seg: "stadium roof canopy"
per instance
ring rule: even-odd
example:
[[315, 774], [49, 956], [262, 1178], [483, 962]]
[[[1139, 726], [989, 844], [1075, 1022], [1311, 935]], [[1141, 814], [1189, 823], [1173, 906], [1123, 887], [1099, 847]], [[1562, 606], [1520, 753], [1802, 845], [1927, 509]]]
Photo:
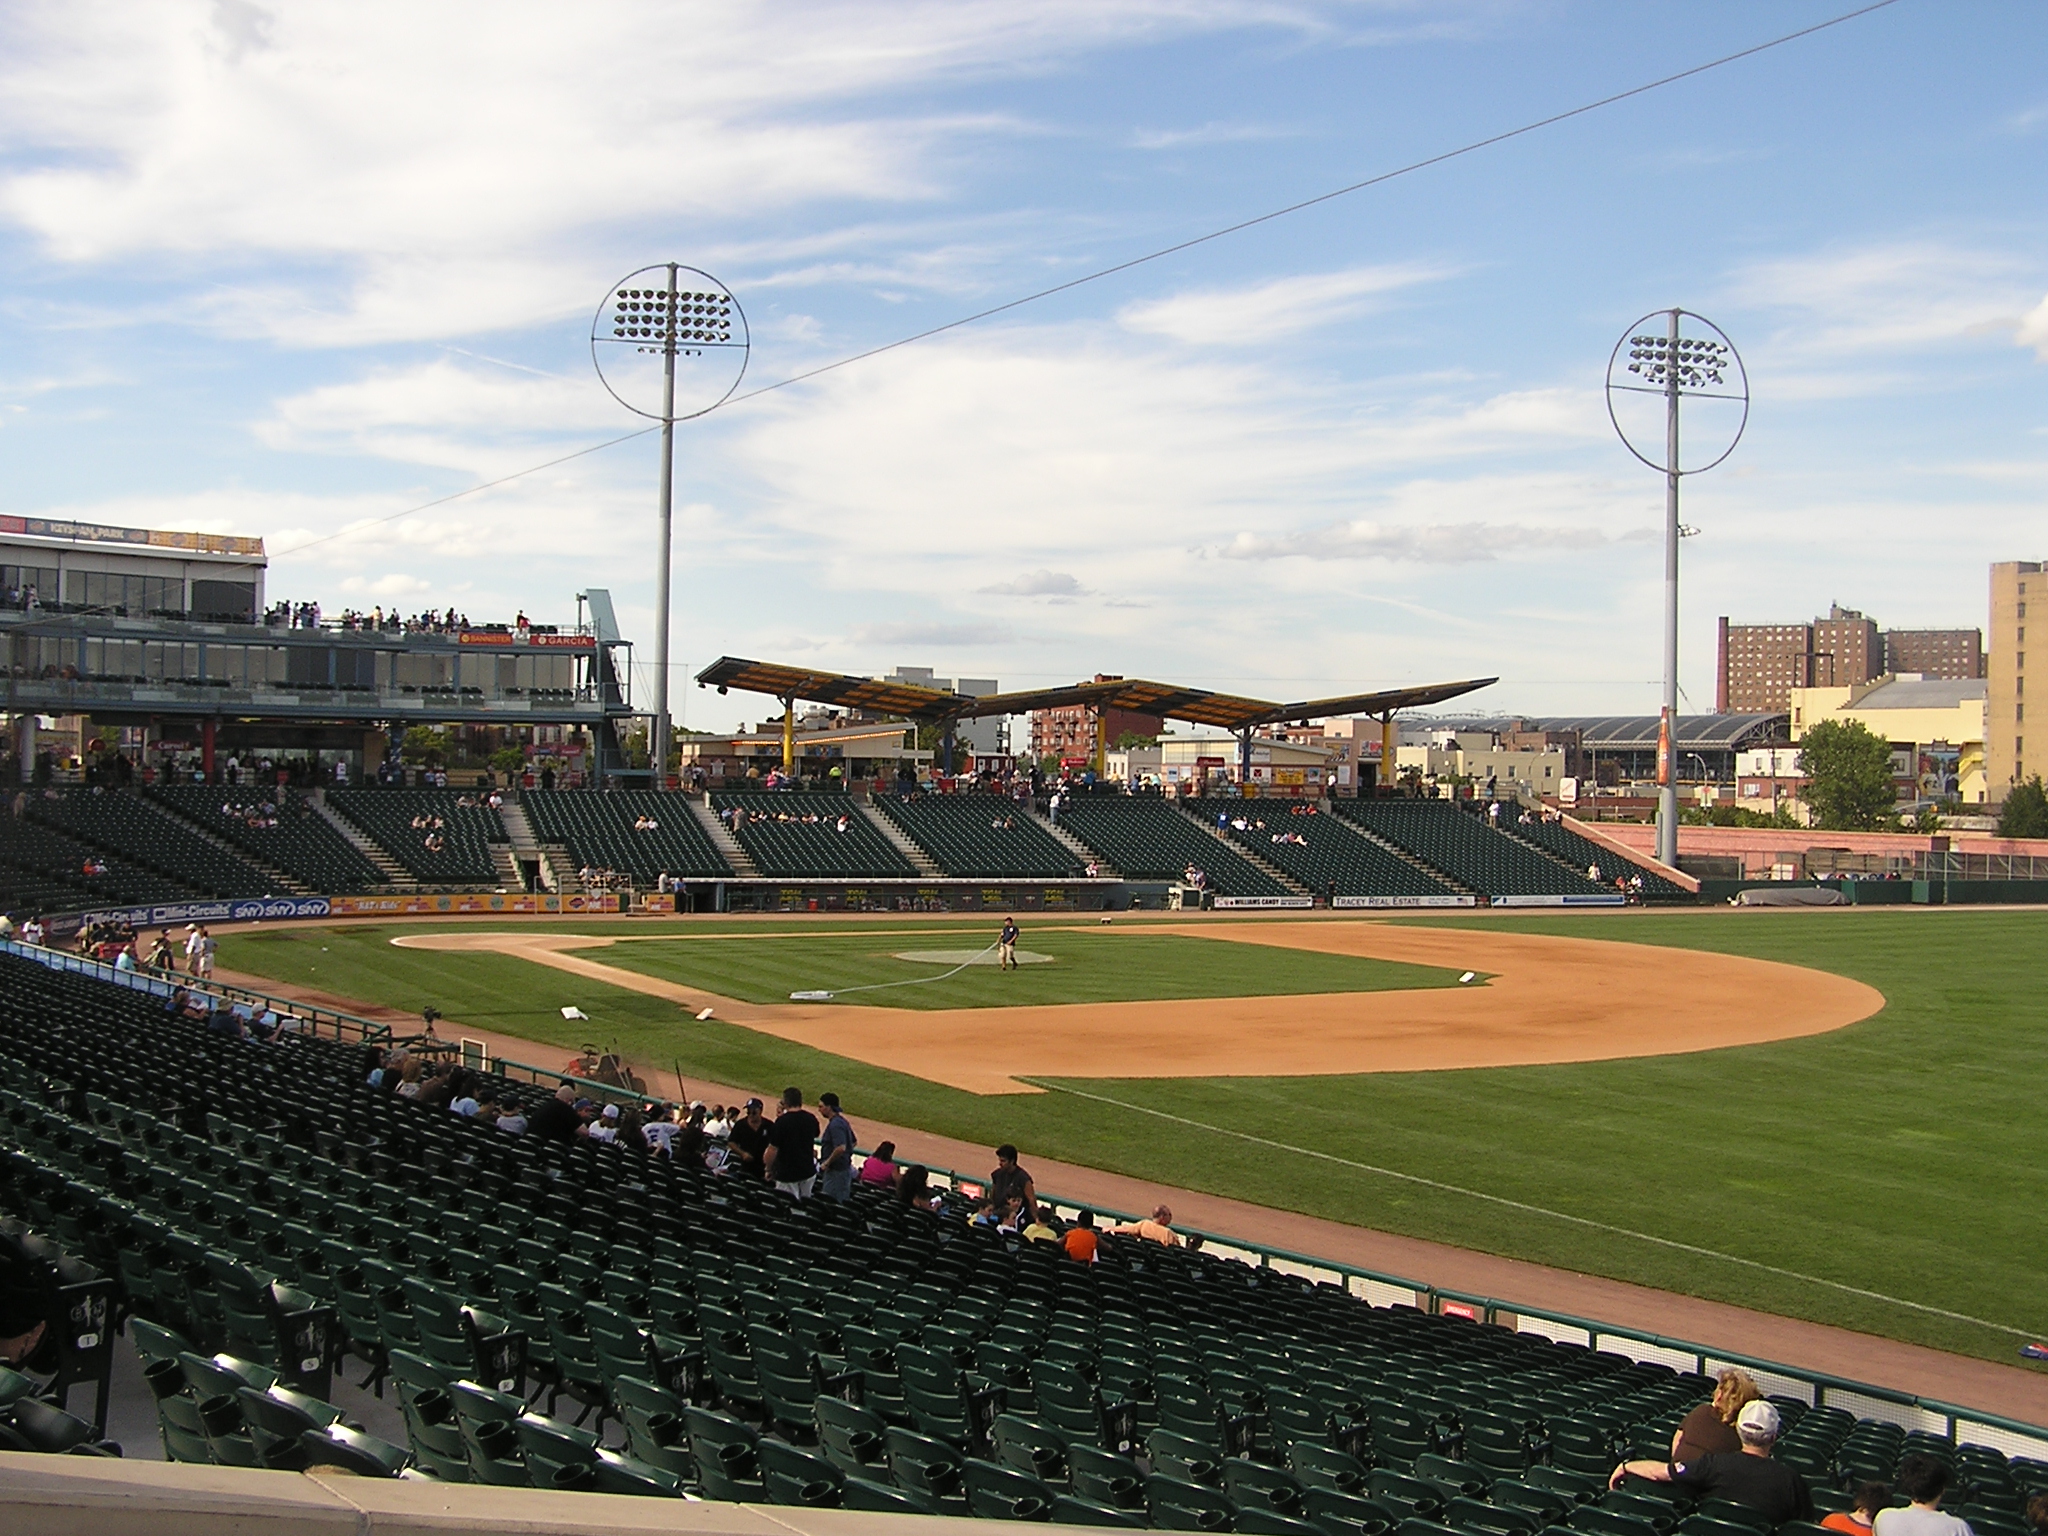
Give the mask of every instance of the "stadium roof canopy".
[[1497, 678], [1472, 679], [1283, 704], [1142, 679], [1118, 679], [1022, 692], [975, 696], [855, 676], [727, 657], [711, 664], [697, 675], [698, 685], [763, 693], [778, 697], [874, 711], [930, 722], [1013, 714], [1070, 705], [1116, 708], [1241, 732], [1263, 724], [1317, 720], [1348, 715], [1378, 715], [1440, 703], [1491, 685]]
[[[1673, 739], [1677, 748], [1732, 750], [1783, 737], [1790, 719], [1786, 712], [1674, 716]], [[1654, 750], [1658, 743], [1659, 715], [1618, 717], [1548, 717], [1527, 719], [1524, 723], [1531, 729], [1559, 732], [1577, 731], [1584, 748], [1607, 750]]]

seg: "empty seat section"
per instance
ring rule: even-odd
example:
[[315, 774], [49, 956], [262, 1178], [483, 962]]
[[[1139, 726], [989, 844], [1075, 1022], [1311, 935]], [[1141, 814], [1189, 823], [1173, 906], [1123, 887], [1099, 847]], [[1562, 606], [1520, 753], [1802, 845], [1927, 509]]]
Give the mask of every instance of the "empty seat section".
[[[498, 877], [491, 846], [509, 841], [499, 813], [472, 792], [432, 789], [363, 788], [329, 791], [327, 805], [364, 833], [414, 877], [426, 883], [489, 883]], [[426, 846], [430, 838], [438, 838], [445, 846], [438, 852]]]
[[1433, 897], [1458, 894], [1452, 885], [1417, 867], [1360, 833], [1353, 825], [1318, 808], [1313, 802], [1251, 801], [1217, 812], [1230, 836], [1298, 880], [1319, 897], [1333, 891], [1338, 896]]
[[1207, 873], [1209, 888], [1229, 896], [1283, 896], [1300, 894], [1258, 868], [1223, 841], [1211, 836], [1174, 806], [1155, 796], [1079, 795], [1062, 802], [1058, 824], [1097, 853], [1128, 879], [1180, 881], [1191, 864]]
[[690, 803], [681, 795], [647, 791], [601, 792], [570, 790], [533, 790], [523, 792], [521, 802], [541, 843], [563, 843], [579, 867], [610, 869], [630, 875], [636, 882], [651, 885], [661, 874], [698, 879], [732, 878], [733, 869], [696, 819]]
[[[1168, 1527], [1356, 1535], [1405, 1528], [1526, 1536], [1600, 1500], [1577, 1531], [1668, 1530], [1683, 1510], [1603, 1487], [1615, 1460], [1667, 1446], [1678, 1419], [1715, 1389], [1710, 1378], [1497, 1325], [1368, 1302], [1282, 1268], [1105, 1233], [1092, 1266], [970, 1222], [961, 1204], [934, 1215], [905, 1207], [886, 1187], [857, 1184], [852, 1199], [793, 1202], [762, 1182], [714, 1175], [624, 1143], [509, 1136], [481, 1122], [367, 1086], [360, 1045], [308, 1039], [260, 1046], [166, 1014], [156, 999], [0, 954], [0, 1209], [109, 1277], [159, 1410], [165, 1451], [180, 1459], [273, 1466], [306, 1432], [262, 1393], [325, 1425], [329, 1365], [392, 1386], [419, 1469], [459, 1481], [673, 1493], [678, 1479], [709, 1498], [1011, 1516], [1029, 1505]], [[1824, 1487], [1845, 1475], [1890, 1476], [1902, 1452], [1928, 1448], [1954, 1462], [1972, 1514], [1996, 1532], [2041, 1482], [2041, 1464], [1780, 1397], [1788, 1423], [1777, 1456]], [[360, 1472], [390, 1471], [395, 1459], [342, 1431]], [[544, 1091], [480, 1075], [480, 1097]]]
[[363, 890], [384, 884], [385, 875], [299, 792], [284, 786], [224, 786], [157, 786], [147, 792], [181, 815], [319, 893], [342, 893]]
[[1084, 873], [1084, 862], [1037, 821], [1030, 811], [1001, 796], [989, 794], [891, 796], [878, 794], [874, 800], [874, 811], [889, 818], [947, 874], [964, 877], [1072, 879]]
[[1612, 894], [1588, 880], [1584, 874], [1491, 826], [1453, 802], [1401, 799], [1333, 801], [1337, 812], [1404, 849], [1469, 888], [1487, 896], [1522, 896]]
[[28, 816], [102, 849], [114, 870], [131, 865], [192, 887], [212, 898], [280, 894], [279, 883], [247, 860], [205, 838], [162, 807], [148, 801], [140, 791], [75, 787], [31, 795], [27, 808]]
[[788, 878], [914, 878], [920, 873], [888, 837], [863, 814], [862, 808], [846, 796], [768, 792], [764, 793], [713, 793], [713, 809], [724, 814], [737, 840], [764, 875]]
[[1546, 822], [1533, 816], [1527, 824], [1521, 822], [1518, 818], [1512, 823], [1504, 819], [1500, 826], [1509, 834], [1548, 851], [1580, 870], [1598, 867], [1607, 882], [1618, 876], [1642, 876], [1642, 893], [1647, 900], [1693, 900], [1693, 894], [1661, 874], [1652, 871], [1587, 838], [1562, 823]]
[[68, 910], [186, 900], [197, 894], [192, 888], [122, 860], [107, 862], [106, 874], [86, 874], [87, 864], [102, 862], [100, 850], [23, 816], [0, 815], [0, 909], [18, 913]]

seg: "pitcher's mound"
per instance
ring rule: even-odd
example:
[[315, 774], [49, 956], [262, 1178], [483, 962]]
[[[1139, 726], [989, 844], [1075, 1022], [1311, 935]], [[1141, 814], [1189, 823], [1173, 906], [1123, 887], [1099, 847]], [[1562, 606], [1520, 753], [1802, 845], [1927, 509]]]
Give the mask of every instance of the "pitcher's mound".
[[[919, 950], [894, 953], [895, 958], [913, 962], [959, 966], [965, 964], [995, 966], [998, 962], [998, 955], [993, 949], [985, 951], [953, 950]], [[1015, 953], [1019, 965], [1053, 962], [1054, 956], [1020, 949]]]

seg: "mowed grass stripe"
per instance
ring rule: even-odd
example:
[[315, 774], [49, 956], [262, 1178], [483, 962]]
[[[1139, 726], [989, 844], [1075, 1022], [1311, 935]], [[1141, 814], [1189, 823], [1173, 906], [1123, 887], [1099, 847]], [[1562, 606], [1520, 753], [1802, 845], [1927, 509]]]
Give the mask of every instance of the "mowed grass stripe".
[[[1061, 1094], [983, 1098], [835, 1056], [828, 1028], [811, 1047], [712, 1021], [701, 1025], [670, 1004], [498, 956], [398, 950], [384, 940], [418, 926], [224, 936], [221, 963], [411, 1010], [433, 1000], [451, 1016], [567, 1048], [599, 1038], [654, 1066], [733, 1084], [838, 1089], [858, 1126], [864, 1115], [1208, 1192], [2012, 1362], [2011, 1335], [1960, 1318], [2028, 1320], [2039, 1292], [2040, 1211], [2048, 1208], [2048, 1118], [2038, 1114], [2038, 1086], [2048, 1075], [2048, 923], [2037, 913], [1862, 909], [1844, 912], [1686, 912], [1424, 920], [1431, 925], [1555, 933], [1747, 954], [1840, 972], [1878, 987], [1889, 1003], [1875, 1018], [1826, 1036], [1689, 1055], [1539, 1067], [1312, 1078], [1066, 1080], [1073, 1086], [1144, 1109], [1585, 1219], [1584, 1226], [1452, 1194]], [[1745, 1258], [1764, 1268], [1724, 1265], [1599, 1229], [1604, 1225]], [[1810, 1285], [1774, 1268], [1957, 1314], [1953, 1319]], [[586, 1008], [593, 1022], [566, 1025], [553, 1010], [567, 1002]]]
[[1872, 1300], [2026, 1338], [2034, 1337], [2041, 1330], [2014, 1328], [1967, 1315], [1763, 1263], [1759, 1261], [1562, 1212], [1428, 1178], [1376, 1166], [1218, 1126], [1090, 1092], [1051, 1079], [1027, 1079], [1040, 1087], [1106, 1105], [1153, 1116], [1190, 1128], [1232, 1138], [1292, 1155], [1335, 1163], [1354, 1170], [1508, 1208], [1524, 1213], [1580, 1226], [1718, 1261], [1750, 1268]]
[[[1026, 930], [1020, 947], [1052, 956], [1054, 961], [1007, 971], [977, 965], [943, 980], [856, 994], [847, 1002], [913, 1010], [1408, 990], [1455, 986], [1458, 972], [1442, 968], [1177, 935], [1039, 927]], [[719, 942], [648, 940], [610, 946], [589, 956], [604, 963], [753, 1003], [783, 1003], [797, 990], [852, 988], [941, 976], [951, 965], [898, 959], [895, 952], [934, 948], [931, 937], [824, 932], [798, 938]]]

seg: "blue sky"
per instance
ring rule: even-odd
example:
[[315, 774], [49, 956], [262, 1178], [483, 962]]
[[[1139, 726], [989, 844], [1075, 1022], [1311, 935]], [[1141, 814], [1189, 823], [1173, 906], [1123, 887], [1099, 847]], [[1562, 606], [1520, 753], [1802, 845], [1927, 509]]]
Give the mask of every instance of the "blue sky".
[[[724, 652], [874, 672], [909, 663], [1031, 687], [1109, 669], [1280, 697], [1498, 672], [1488, 704], [1529, 713], [1653, 710], [1658, 699], [1662, 484], [1614, 441], [1599, 395], [1610, 347], [1637, 315], [1674, 302], [1710, 315], [1742, 346], [1756, 395], [1748, 436], [1725, 466], [1687, 488], [1683, 689], [1710, 709], [1713, 619], [1799, 620], [1840, 600], [1898, 627], [1983, 624], [1988, 561], [2036, 557], [2048, 468], [2048, 11], [2037, 5], [1903, 3], [1700, 78], [723, 411], [679, 429], [675, 661], [689, 671]], [[651, 638], [655, 446], [646, 438], [407, 519], [368, 521], [633, 428], [590, 371], [589, 318], [611, 281], [646, 262], [677, 258], [719, 274], [753, 322], [750, 387], [1826, 18], [1846, 3], [1135, 2], [682, 5], [156, 3], [0, 6], [0, 510], [264, 535], [274, 595], [567, 620], [579, 588], [609, 586], [634, 637]], [[692, 727], [753, 718], [759, 706], [689, 690], [677, 697]]]

